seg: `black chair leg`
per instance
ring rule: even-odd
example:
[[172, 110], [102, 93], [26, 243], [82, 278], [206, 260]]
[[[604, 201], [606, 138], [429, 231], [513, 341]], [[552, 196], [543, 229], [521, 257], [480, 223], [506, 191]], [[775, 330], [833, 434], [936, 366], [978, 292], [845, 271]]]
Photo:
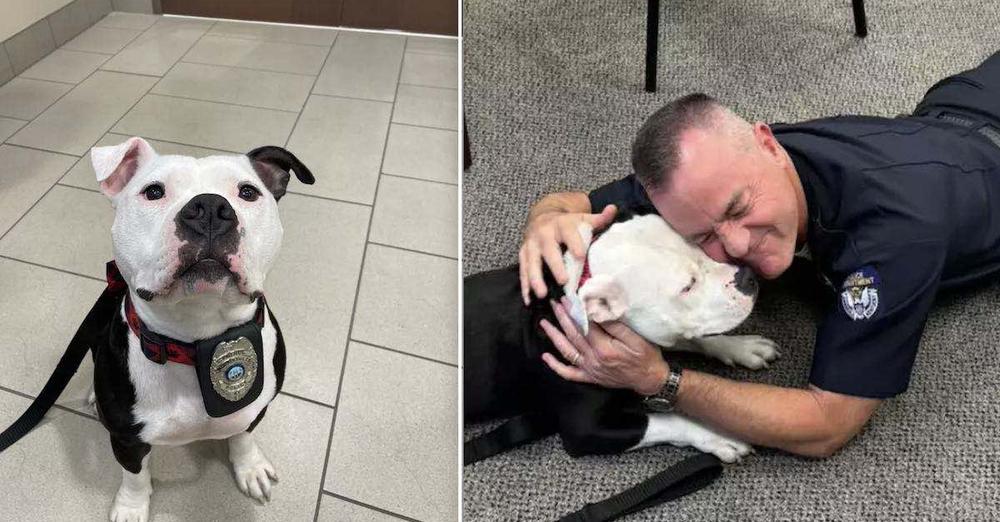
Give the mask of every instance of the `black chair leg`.
[[463, 115], [463, 159], [463, 170], [468, 171], [472, 164], [472, 159], [470, 142], [468, 134], [467, 126]]
[[656, 92], [657, 68], [658, 36], [658, 31], [660, 12], [660, 4], [659, 0], [648, 0], [647, 15], [646, 49], [645, 90], [648, 92]]
[[861, 37], [866, 37], [868, 33], [866, 15], [865, 11], [864, 0], [852, 0], [854, 17], [856, 32], [856, 36]]

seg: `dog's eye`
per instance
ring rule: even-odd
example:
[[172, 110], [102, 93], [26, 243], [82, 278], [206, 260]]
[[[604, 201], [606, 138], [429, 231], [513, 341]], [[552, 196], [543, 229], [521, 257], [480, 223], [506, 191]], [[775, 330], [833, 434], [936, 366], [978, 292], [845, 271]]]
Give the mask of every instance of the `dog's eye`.
[[255, 201], [261, 195], [260, 191], [253, 186], [248, 184], [240, 186], [239, 197], [244, 200], [249, 201]]
[[142, 193], [149, 201], [161, 199], [165, 196], [165, 189], [163, 185], [159, 183], [154, 183], [142, 189]]
[[689, 292], [693, 287], [696, 283], [696, 278], [692, 277], [689, 284], [681, 290], [681, 294], [685, 294]]

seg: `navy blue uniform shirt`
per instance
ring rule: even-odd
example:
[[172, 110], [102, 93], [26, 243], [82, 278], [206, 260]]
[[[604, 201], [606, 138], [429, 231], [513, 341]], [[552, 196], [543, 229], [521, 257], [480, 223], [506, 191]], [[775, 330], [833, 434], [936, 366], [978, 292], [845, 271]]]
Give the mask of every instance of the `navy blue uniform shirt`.
[[[926, 317], [938, 290], [981, 280], [1000, 271], [1000, 148], [981, 135], [953, 123], [927, 117], [889, 118], [846, 116], [771, 126], [776, 138], [789, 153], [803, 185], [808, 209], [807, 245], [818, 268], [834, 286], [838, 298], [818, 326], [810, 382], [821, 389], [860, 397], [887, 398], [906, 391]], [[595, 213], [611, 202], [625, 208], [649, 203], [646, 193], [633, 175], [593, 190], [588, 196]]]

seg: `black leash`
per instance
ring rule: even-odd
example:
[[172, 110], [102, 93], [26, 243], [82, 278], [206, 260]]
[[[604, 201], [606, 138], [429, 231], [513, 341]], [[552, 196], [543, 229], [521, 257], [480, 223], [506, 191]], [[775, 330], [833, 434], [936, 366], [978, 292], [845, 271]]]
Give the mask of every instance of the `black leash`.
[[[683, 460], [626, 490], [598, 502], [588, 504], [579, 510], [561, 517], [558, 522], [607, 522], [687, 495], [710, 485], [721, 475], [723, 468], [720, 460], [711, 454], [699, 454]], [[545, 420], [541, 415], [525, 414], [510, 419], [501, 425], [464, 443], [464, 465], [469, 465], [555, 433], [556, 429], [554, 422]]]
[[713, 483], [722, 473], [722, 462], [712, 454], [699, 454], [681, 461], [661, 472], [620, 493], [598, 502], [585, 505], [582, 509], [560, 518], [558, 522], [605, 522], [655, 506], [665, 502], [677, 499], [699, 490]]
[[[24, 413], [9, 427], [0, 434], [0, 453], [30, 432], [42, 419], [45, 414], [54, 404], [80, 366], [83, 359], [97, 339], [98, 334], [109, 324], [109, 319], [119, 306], [127, 288], [124, 284], [109, 284], [77, 330], [51, 376], [46, 383], [41, 392]], [[112, 261], [107, 269], [111, 269]]]

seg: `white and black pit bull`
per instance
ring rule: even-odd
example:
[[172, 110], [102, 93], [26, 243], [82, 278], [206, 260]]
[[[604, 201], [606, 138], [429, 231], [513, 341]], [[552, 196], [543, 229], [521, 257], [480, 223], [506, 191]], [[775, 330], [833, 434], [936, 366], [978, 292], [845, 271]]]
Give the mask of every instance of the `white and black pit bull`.
[[265, 278], [280, 249], [283, 232], [277, 206], [293, 172], [302, 183], [313, 184], [313, 174], [291, 153], [280, 147], [261, 147], [245, 155], [222, 155], [199, 158], [157, 154], [145, 139], [134, 137], [119, 145], [92, 148], [91, 157], [101, 191], [110, 198], [115, 214], [112, 230], [114, 262], [109, 264], [109, 285], [128, 285], [113, 317], [91, 348], [94, 362], [94, 389], [90, 398], [102, 423], [110, 431], [111, 447], [122, 469], [122, 481], [109, 515], [112, 522], [146, 521], [152, 491], [148, 456], [153, 445], [180, 445], [204, 439], [228, 439], [229, 455], [238, 488], [258, 501], [269, 500], [276, 475], [273, 465], [258, 446], [251, 433], [282, 386], [285, 367], [285, 349], [280, 329], [263, 296]]
[[[643, 397], [629, 390], [611, 389], [563, 380], [546, 366], [540, 356], [546, 350], [565, 362], [538, 324], [543, 317], [558, 325], [548, 302], [535, 298], [527, 308], [521, 300], [517, 265], [470, 276], [464, 280], [464, 411], [466, 423], [513, 416], [528, 416], [546, 432], [559, 433], [564, 449], [572, 456], [616, 453], [663, 443], [696, 448], [731, 463], [750, 452], [752, 447], [676, 413], [655, 413], [644, 410]], [[756, 280], [750, 270], [716, 262], [674, 232], [662, 218], [645, 208], [632, 212], [620, 212], [611, 226], [593, 239], [589, 224], [579, 227], [583, 242], [589, 247], [583, 264], [568, 252], [563, 254], [570, 280], [560, 289], [547, 269], [545, 275], [551, 298], [568, 297], [573, 306], [570, 312], [583, 332], [587, 332], [588, 322], [621, 321], [648, 340], [666, 349], [698, 352], [732, 364], [758, 369], [779, 356], [774, 343], [759, 336], [730, 336], [716, 335], [735, 328], [750, 314], [757, 294]], [[517, 428], [502, 437], [528, 439]], [[504, 450], [491, 443], [484, 456]]]

